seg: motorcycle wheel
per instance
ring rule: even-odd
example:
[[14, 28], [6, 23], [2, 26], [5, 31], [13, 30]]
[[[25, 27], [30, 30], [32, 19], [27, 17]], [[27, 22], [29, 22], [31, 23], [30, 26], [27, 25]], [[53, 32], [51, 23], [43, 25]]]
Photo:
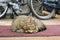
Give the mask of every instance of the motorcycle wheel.
[[0, 18], [4, 18], [6, 15], [6, 14], [8, 7], [3, 4], [0, 4]]
[[28, 0], [19, 0], [17, 1], [20, 6], [19, 6], [21, 10], [22, 11], [18, 14], [22, 15], [29, 14], [30, 13], [30, 9], [28, 4]]
[[49, 8], [52, 10], [49, 11], [45, 9], [48, 9], [44, 7], [46, 6], [42, 5], [42, 1], [38, 0], [38, 1], [33, 0], [29, 1], [31, 2], [31, 8], [36, 17], [38, 17], [40, 19], [48, 19], [52, 18], [55, 14], [55, 9], [53, 8]]

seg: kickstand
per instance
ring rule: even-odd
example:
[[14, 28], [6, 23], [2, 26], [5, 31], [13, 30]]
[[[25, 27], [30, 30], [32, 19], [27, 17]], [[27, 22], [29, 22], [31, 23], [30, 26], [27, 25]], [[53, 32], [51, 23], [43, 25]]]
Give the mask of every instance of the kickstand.
[[10, 16], [11, 19], [14, 19], [14, 14], [13, 12]]

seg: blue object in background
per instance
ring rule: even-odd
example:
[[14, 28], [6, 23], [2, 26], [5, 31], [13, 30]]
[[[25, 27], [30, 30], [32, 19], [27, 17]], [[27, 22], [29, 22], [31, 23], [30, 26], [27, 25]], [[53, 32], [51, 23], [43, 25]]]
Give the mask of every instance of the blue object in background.
[[60, 8], [60, 0], [45, 0], [44, 3], [45, 5], [55, 8]]

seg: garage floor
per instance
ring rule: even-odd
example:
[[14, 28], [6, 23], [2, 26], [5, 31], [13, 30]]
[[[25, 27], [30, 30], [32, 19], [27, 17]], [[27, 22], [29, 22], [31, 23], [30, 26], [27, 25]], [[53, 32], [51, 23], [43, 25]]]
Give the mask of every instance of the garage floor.
[[[56, 17], [52, 19], [46, 20], [40, 20], [46, 25], [60, 25], [60, 15], [56, 15]], [[7, 18], [2, 18], [4, 19], [0, 19], [0, 25], [11, 25], [13, 19]]]

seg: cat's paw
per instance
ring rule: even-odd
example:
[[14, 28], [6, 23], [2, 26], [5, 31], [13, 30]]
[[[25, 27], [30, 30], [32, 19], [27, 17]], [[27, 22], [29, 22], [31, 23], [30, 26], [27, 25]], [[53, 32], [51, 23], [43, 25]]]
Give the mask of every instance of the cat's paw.
[[24, 30], [22, 29], [20, 29], [15, 32], [24, 32]]

